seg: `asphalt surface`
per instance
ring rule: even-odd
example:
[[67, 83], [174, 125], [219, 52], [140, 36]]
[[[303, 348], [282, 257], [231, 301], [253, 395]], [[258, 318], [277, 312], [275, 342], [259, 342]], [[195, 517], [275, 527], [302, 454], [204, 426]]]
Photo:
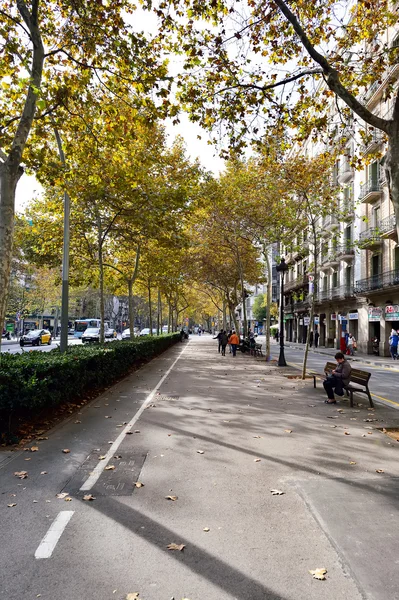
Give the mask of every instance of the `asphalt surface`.
[[[1, 348], [1, 352], [14, 354], [19, 353], [33, 351], [38, 351], [47, 352], [55, 348], [59, 347], [60, 343], [59, 338], [54, 339], [56, 340], [52, 340], [51, 345], [46, 344], [39, 346], [26, 345], [22, 348], [20, 347], [19, 342], [13, 341], [2, 340]], [[82, 345], [81, 339], [77, 338], [70, 337], [68, 340], [68, 345]], [[105, 342], [110, 342], [115, 341], [112, 339], [106, 339]]]
[[[216, 342], [203, 335], [171, 349], [108, 390], [78, 413], [26, 447], [38, 447], [38, 451], [4, 450], [0, 457], [0, 597], [9, 600], [112, 600], [122, 600], [137, 592], [139, 600], [358, 600], [399, 599], [399, 561], [398, 518], [399, 444], [379, 431], [383, 427], [399, 427], [399, 413], [381, 405], [371, 412], [363, 403], [351, 410], [345, 401], [336, 407], [324, 405], [324, 394], [309, 383], [285, 377], [296, 373], [292, 368], [281, 369], [249, 356], [218, 356]], [[315, 580], [308, 570], [327, 568], [325, 581]], [[168, 550], [170, 543], [185, 544], [184, 550]], [[19, 479], [14, 472], [28, 471], [27, 479]], [[82, 500], [87, 493], [96, 497], [91, 501]], [[63, 492], [69, 500], [55, 497]], [[285, 493], [272, 495], [273, 488]]]

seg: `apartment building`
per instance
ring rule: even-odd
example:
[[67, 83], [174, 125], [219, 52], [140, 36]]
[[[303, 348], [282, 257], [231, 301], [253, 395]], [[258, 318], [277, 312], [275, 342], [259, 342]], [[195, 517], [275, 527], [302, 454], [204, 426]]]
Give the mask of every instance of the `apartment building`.
[[[380, 355], [389, 356], [389, 336], [392, 328], [399, 329], [399, 249], [396, 228], [396, 221], [385, 178], [383, 166], [386, 149], [384, 134], [371, 128], [357, 118], [352, 121], [345, 130], [337, 129], [336, 138], [344, 139], [343, 151], [334, 168], [333, 181], [340, 189], [340, 204], [338, 214], [331, 214], [319, 222], [318, 270], [316, 283], [311, 268], [314, 263], [314, 247], [305, 240], [296, 240], [293, 247], [302, 249], [286, 253], [286, 262], [291, 267], [286, 276], [285, 295], [285, 333], [288, 341], [304, 342], [310, 322], [310, 300], [316, 285], [316, 311], [313, 329], [320, 332], [319, 342], [321, 346], [340, 348], [341, 339], [348, 331], [354, 334], [360, 351], [372, 353], [373, 339], [378, 338]], [[384, 118], [389, 118], [393, 109], [393, 95], [385, 93], [390, 85], [398, 86], [399, 64], [390, 68], [382, 79], [363, 92], [362, 100], [373, 113]], [[399, 47], [399, 32], [392, 28], [386, 34], [385, 42], [391, 47]], [[364, 169], [356, 170], [351, 167], [351, 158], [355, 153], [363, 157]], [[305, 147], [303, 151], [315, 153], [314, 146], [311, 150]]]

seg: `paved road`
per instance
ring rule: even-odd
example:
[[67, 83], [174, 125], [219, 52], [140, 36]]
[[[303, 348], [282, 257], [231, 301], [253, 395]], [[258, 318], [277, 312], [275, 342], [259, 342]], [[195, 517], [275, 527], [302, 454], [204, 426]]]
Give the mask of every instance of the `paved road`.
[[[11, 342], [2, 341], [1, 348], [1, 352], [5, 352], [14, 354], [33, 350], [34, 351], [38, 351], [47, 352], [59, 346], [60, 342], [58, 338], [52, 341], [51, 345], [34, 346], [28, 345], [22, 349], [19, 344], [13, 341]], [[68, 339], [68, 345], [82, 345], [81, 339], [71, 338]], [[110, 342], [115, 341], [112, 339], [106, 339], [105, 342]]]
[[[374, 428], [382, 423], [363, 423], [369, 412], [364, 408], [340, 410], [325, 405], [320, 390], [315, 390], [306, 382], [286, 379], [276, 367], [243, 355], [219, 357], [209, 335], [178, 345], [105, 392], [71, 419], [32, 443], [39, 451], [4, 453], [0, 471], [0, 536], [7, 542], [0, 545], [0, 599], [9, 600], [112, 600], [122, 600], [138, 591], [140, 600], [348, 600], [398, 598], [399, 580], [398, 569], [399, 544], [396, 533], [398, 510], [397, 484], [399, 472], [395, 442]], [[398, 412], [378, 406], [375, 415], [386, 426], [399, 423]], [[326, 582], [313, 579], [308, 570], [325, 567], [328, 571]], [[185, 544], [184, 550], [168, 550], [168, 544]], [[26, 480], [13, 475], [27, 470]], [[271, 495], [271, 489], [283, 490], [283, 495]], [[95, 500], [82, 500], [89, 493]]]

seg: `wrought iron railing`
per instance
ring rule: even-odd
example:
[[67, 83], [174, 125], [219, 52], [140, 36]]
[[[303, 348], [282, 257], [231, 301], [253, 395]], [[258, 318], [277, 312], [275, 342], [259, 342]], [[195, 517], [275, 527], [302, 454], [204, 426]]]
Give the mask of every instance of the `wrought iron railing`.
[[395, 229], [396, 225], [396, 218], [395, 214], [393, 214], [381, 220], [379, 227], [381, 233], [387, 233], [392, 230]]
[[347, 243], [342, 244], [338, 246], [337, 251], [337, 256], [339, 257], [345, 255], [353, 255], [355, 254], [355, 250], [352, 244], [348, 241]]
[[372, 179], [370, 179], [365, 183], [360, 186], [360, 190], [359, 197], [360, 200], [364, 199], [368, 194], [375, 192], [380, 192], [382, 191], [382, 187], [380, 182], [376, 180]]
[[365, 246], [376, 243], [381, 241], [381, 230], [379, 224], [378, 227], [373, 227], [366, 230], [360, 233], [359, 238], [359, 245]]
[[386, 287], [395, 286], [399, 286], [399, 269], [395, 269], [390, 271], [375, 275], [368, 278], [356, 281], [354, 292], [357, 294], [368, 292], [381, 289]]

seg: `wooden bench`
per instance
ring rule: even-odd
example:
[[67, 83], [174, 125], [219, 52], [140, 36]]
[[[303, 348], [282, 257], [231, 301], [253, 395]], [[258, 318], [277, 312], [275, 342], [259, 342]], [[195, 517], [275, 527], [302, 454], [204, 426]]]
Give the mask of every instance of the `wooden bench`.
[[[350, 406], [353, 407], [353, 392], [363, 393], [367, 395], [371, 407], [375, 407], [374, 406], [368, 384], [371, 374], [372, 373], [362, 370], [352, 368], [349, 385], [344, 386], [346, 393], [350, 398]], [[326, 374], [331, 371], [336, 369], [337, 364], [332, 362], [327, 362], [324, 368], [324, 373]], [[316, 388], [316, 377], [323, 377], [323, 375], [313, 374], [314, 388]]]

